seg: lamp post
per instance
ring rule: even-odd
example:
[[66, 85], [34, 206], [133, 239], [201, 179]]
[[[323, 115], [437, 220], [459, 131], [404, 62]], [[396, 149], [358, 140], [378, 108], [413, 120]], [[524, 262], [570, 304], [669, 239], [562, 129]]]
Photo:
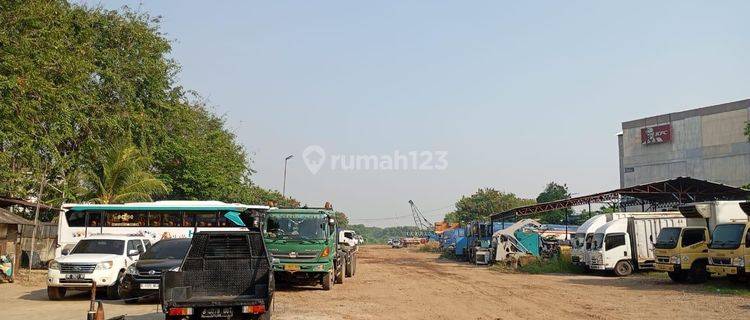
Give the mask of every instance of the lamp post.
[[282, 197], [285, 197], [285, 191], [287, 172], [287, 161], [293, 158], [293, 155], [288, 155], [290, 156], [285, 157], [284, 166], [283, 189], [282, 187]]

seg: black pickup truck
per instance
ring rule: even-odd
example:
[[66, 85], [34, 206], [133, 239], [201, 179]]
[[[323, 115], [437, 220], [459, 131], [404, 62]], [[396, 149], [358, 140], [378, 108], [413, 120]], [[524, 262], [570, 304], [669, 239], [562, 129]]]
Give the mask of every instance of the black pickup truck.
[[[274, 287], [273, 273], [270, 268], [271, 263], [259, 228], [252, 227], [247, 231], [215, 231], [199, 232], [194, 235], [190, 248], [179, 270], [164, 273], [161, 282], [160, 298], [163, 311], [167, 320], [188, 319], [270, 319]], [[247, 226], [253, 226], [252, 218], [243, 213], [240, 216]]]

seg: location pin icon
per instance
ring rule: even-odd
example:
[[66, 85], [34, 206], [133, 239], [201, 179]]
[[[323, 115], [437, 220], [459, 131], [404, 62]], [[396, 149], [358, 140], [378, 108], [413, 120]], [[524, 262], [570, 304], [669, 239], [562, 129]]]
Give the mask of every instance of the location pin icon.
[[306, 147], [302, 154], [304, 162], [309, 171], [314, 175], [321, 169], [325, 161], [325, 150], [320, 146], [316, 145], [313, 145]]

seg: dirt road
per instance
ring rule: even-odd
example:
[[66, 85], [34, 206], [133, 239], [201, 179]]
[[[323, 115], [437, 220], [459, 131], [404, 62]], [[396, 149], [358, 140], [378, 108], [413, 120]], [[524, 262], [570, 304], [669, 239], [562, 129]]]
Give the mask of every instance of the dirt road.
[[[623, 279], [597, 276], [509, 274], [461, 263], [439, 260], [436, 254], [374, 246], [362, 248], [357, 276], [327, 292], [316, 288], [295, 288], [279, 290], [276, 295], [274, 319], [496, 319], [630, 319], [634, 318], [697, 319], [747, 319], [750, 315], [750, 298], [712, 293], [687, 285], [676, 285], [665, 279], [641, 275]], [[0, 284], [0, 319], [83, 319], [88, 305], [85, 295], [78, 295], [59, 302], [48, 301], [42, 282], [32, 286]], [[107, 317], [128, 313], [128, 319], [144, 320], [162, 319], [155, 304], [124, 305], [120, 302], [106, 302], [105, 309]]]

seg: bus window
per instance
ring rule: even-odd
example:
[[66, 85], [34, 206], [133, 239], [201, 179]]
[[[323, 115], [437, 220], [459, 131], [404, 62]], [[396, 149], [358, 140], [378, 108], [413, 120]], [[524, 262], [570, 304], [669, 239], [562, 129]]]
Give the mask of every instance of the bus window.
[[148, 215], [148, 226], [151, 227], [161, 227], [162, 225], [161, 220], [162, 222], [162, 217], [161, 213], [157, 212], [150, 212]]
[[199, 227], [215, 227], [217, 223], [216, 214], [216, 212], [196, 212], [195, 215], [196, 226]]
[[219, 212], [217, 222], [217, 226], [222, 227], [226, 227], [235, 226], [233, 222], [232, 222], [223, 215], [227, 212]]
[[185, 227], [194, 227], [195, 215], [194, 213], [186, 212], [183, 215], [182, 222], [182, 226]]
[[85, 226], [86, 216], [86, 212], [78, 211], [68, 211], [66, 214], [67, 221], [69, 227], [83, 227]]
[[147, 213], [140, 211], [113, 211], [107, 213], [107, 226], [114, 227], [145, 227], [146, 223]]
[[[182, 223], [182, 213], [177, 211], [170, 211], [168, 212], [161, 212], [161, 226], [166, 227], [171, 227], [190, 226], [190, 224], [184, 225]], [[156, 214], [155, 212], [151, 215]]]
[[102, 227], [102, 222], [101, 217], [102, 213], [100, 212], [88, 212], [88, 222], [87, 226], [90, 227]]

